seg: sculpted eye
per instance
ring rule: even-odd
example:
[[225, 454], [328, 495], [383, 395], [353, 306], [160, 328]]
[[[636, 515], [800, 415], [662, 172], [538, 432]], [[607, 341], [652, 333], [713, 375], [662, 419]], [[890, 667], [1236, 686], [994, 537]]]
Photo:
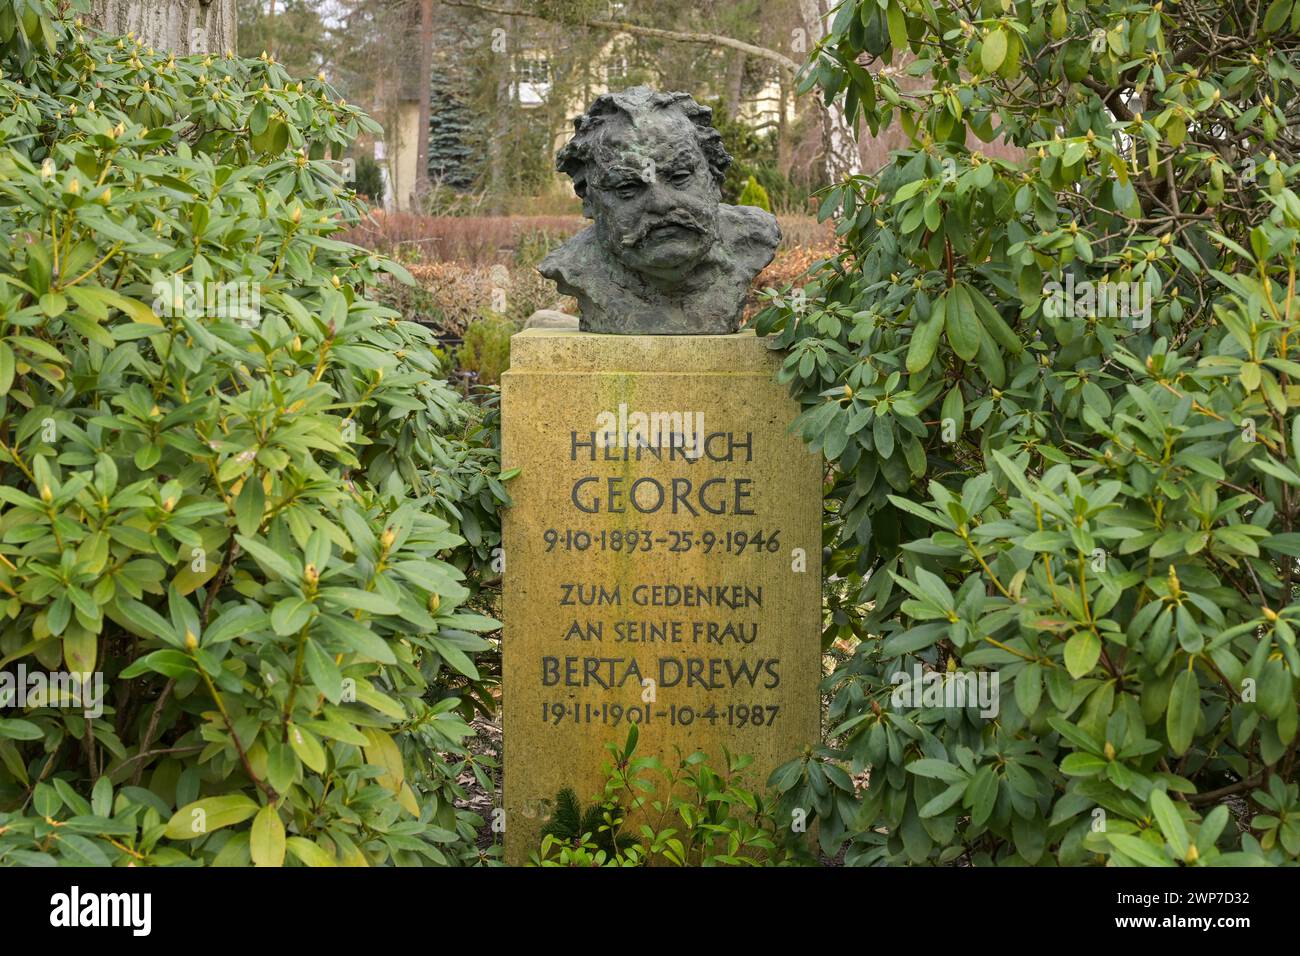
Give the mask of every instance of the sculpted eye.
[[693, 173], [689, 170], [681, 170], [673, 173], [670, 177], [670, 181], [677, 186], [683, 186], [691, 180]]
[[627, 181], [614, 187], [614, 191], [623, 199], [630, 199], [635, 197], [641, 189], [644, 184], [634, 181]]

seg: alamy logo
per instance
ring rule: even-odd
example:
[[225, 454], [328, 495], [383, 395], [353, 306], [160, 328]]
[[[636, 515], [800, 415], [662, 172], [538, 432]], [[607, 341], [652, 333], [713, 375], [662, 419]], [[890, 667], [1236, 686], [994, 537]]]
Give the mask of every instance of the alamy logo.
[[0, 670], [0, 708], [11, 707], [23, 708], [46, 707], [81, 709], [85, 717], [93, 719], [102, 716], [104, 692], [102, 672], [28, 671], [24, 664], [19, 664], [15, 673]]
[[62, 928], [91, 927], [131, 927], [134, 936], [149, 936], [151, 929], [151, 893], [82, 893], [77, 885], [73, 885], [68, 893], [57, 893], [51, 897], [50, 926]]
[[598, 447], [611, 448], [637, 447], [652, 448], [679, 448], [687, 458], [695, 459], [702, 455], [705, 435], [704, 412], [674, 411], [629, 411], [627, 403], [620, 403], [617, 411], [600, 411], [596, 417]]
[[1154, 291], [1150, 282], [1094, 282], [1086, 280], [1076, 282], [1074, 274], [1066, 272], [1064, 284], [1052, 280], [1043, 286], [1046, 296], [1043, 306], [1044, 313], [1050, 318], [1096, 317], [1103, 318], [1127, 318], [1132, 320], [1132, 327], [1136, 330], [1144, 329], [1151, 324], [1151, 308]]
[[925, 671], [918, 665], [914, 665], [912, 673], [896, 672], [891, 677], [891, 683], [895, 686], [891, 696], [891, 702], [895, 709], [912, 708], [962, 708], [977, 706], [981, 717], [996, 717], [1000, 709], [1000, 675], [996, 672], [972, 671]]
[[168, 279], [154, 281], [152, 309], [160, 317], [181, 317], [193, 319], [207, 317], [233, 319], [246, 328], [256, 328], [260, 323], [261, 292], [259, 283], [245, 280], [205, 282], [185, 281], [175, 273]]

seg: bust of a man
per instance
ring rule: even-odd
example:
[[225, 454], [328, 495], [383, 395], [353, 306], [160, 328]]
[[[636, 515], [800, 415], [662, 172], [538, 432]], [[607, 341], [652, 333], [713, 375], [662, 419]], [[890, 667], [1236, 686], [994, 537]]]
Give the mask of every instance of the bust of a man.
[[543, 259], [538, 270], [579, 301], [581, 330], [620, 334], [728, 334], [738, 329], [747, 292], [754, 277], [771, 261], [781, 235], [774, 215], [755, 207], [722, 204], [720, 187], [731, 160], [711, 122], [711, 111], [683, 92], [659, 93], [643, 86], [598, 96], [587, 112], [575, 120], [575, 136], [557, 153], [557, 168], [571, 177], [585, 214], [594, 223]]

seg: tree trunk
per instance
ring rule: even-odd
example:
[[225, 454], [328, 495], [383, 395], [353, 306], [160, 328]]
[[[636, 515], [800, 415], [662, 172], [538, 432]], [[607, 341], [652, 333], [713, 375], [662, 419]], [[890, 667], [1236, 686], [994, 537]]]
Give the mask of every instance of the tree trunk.
[[740, 51], [732, 51], [726, 79], [725, 106], [728, 118], [733, 120], [739, 115], [743, 81], [747, 55]]
[[493, 114], [493, 133], [488, 148], [486, 190], [492, 201], [499, 201], [510, 189], [506, 182], [507, 140], [509, 136], [509, 127], [514, 105], [513, 100], [517, 94], [513, 58], [514, 53], [511, 39], [514, 35], [514, 20], [508, 15], [504, 21], [504, 30], [494, 41], [493, 51], [498, 54], [495, 62], [497, 71], [495, 100]]
[[208, 53], [220, 54], [236, 50], [236, 0], [112, 0], [92, 0], [89, 22], [107, 33], [121, 35], [132, 32], [149, 46], [179, 54]]
[[431, 104], [432, 88], [431, 84], [433, 60], [433, 0], [421, 0], [421, 18], [419, 64], [419, 73], [416, 86], [420, 106], [419, 113], [420, 138], [417, 147], [417, 167], [415, 179], [417, 193], [421, 196], [428, 191], [430, 183], [428, 174]]
[[[828, 182], [837, 183], [863, 171], [854, 128], [848, 123], [839, 100], [835, 100], [827, 107], [823, 106], [821, 97], [816, 97], [822, 121], [824, 169]], [[800, 0], [800, 10], [808, 36], [810, 52], [827, 33], [826, 18], [827, 14], [823, 0]]]
[[780, 105], [778, 125], [777, 146], [777, 161], [778, 169], [783, 177], [789, 178], [793, 163], [793, 151], [791, 147], [789, 123], [789, 102], [791, 95], [791, 84], [785, 72], [779, 72], [779, 101]]

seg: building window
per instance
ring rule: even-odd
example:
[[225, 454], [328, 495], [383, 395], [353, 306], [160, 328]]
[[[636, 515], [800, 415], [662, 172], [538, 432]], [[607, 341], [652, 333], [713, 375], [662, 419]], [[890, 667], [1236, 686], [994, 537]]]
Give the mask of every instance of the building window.
[[627, 58], [623, 56], [614, 56], [604, 63], [605, 83], [608, 88], [613, 89], [627, 85], [627, 78], [629, 70], [629, 64]]
[[549, 61], [544, 58], [528, 58], [520, 61], [518, 68], [518, 75], [521, 82], [531, 84], [546, 84], [550, 81], [549, 68]]

